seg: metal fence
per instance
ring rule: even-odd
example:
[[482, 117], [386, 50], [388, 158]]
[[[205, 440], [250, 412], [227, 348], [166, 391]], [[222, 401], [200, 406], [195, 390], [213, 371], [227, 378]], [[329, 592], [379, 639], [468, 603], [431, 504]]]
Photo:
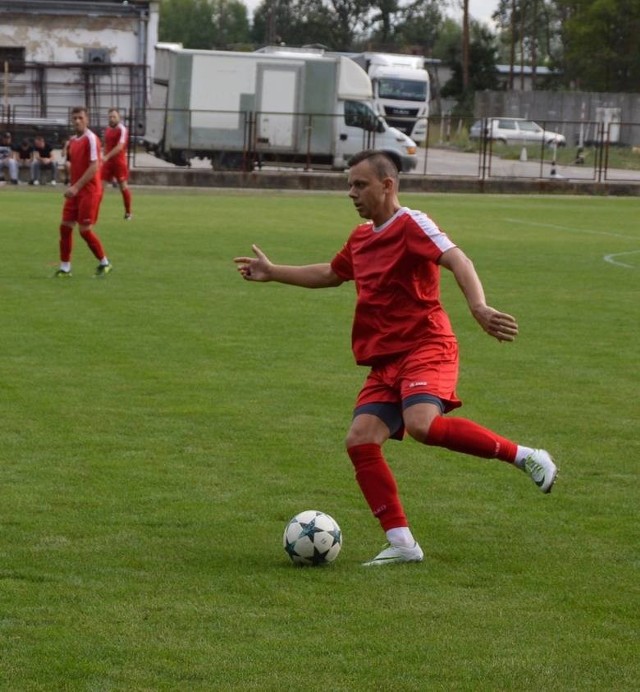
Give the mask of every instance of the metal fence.
[[[538, 124], [546, 131], [559, 133], [565, 137], [566, 146], [549, 146], [543, 142], [517, 141], [502, 143], [489, 136], [486, 118], [477, 138], [470, 135], [475, 119], [438, 116], [427, 119], [428, 139], [417, 151], [418, 167], [411, 173], [426, 176], [474, 178], [480, 180], [503, 179], [562, 179], [600, 183], [617, 182], [640, 182], [640, 135], [640, 123], [555, 120], [539, 120]], [[133, 167], [150, 168], [177, 165], [243, 170], [294, 166], [303, 170], [331, 169], [332, 155], [328, 149], [324, 158], [319, 152], [319, 142], [326, 142], [329, 130], [340, 134], [345, 116], [306, 113], [181, 111], [146, 108], [144, 112], [130, 111], [121, 113], [131, 132], [130, 163]], [[0, 128], [14, 133], [14, 141], [44, 133], [56, 146], [71, 134], [69, 109], [50, 110], [45, 119], [24, 108], [0, 107]], [[163, 139], [165, 123], [168, 118], [182, 121], [182, 140], [177, 151], [165, 153], [165, 161], [148, 154], [150, 147], [144, 145], [152, 135], [156, 143]], [[380, 140], [375, 121], [356, 123], [357, 143], [358, 148], [375, 148]], [[261, 127], [266, 123], [283, 125], [281, 140], [269, 140], [261, 136]], [[226, 141], [211, 158], [207, 131], [223, 133]], [[99, 133], [106, 124], [107, 111], [92, 115], [92, 129]]]
[[[4, 82], [0, 90], [2, 96], [1, 103], [0, 124], [6, 129], [37, 124], [47, 134], [49, 139], [55, 139], [60, 131], [60, 119], [69, 122], [68, 113], [73, 106], [85, 106], [89, 111], [95, 126], [101, 116], [106, 120], [106, 112], [112, 106], [131, 113], [134, 109], [140, 118], [131, 122], [131, 129], [136, 135], [144, 133], [144, 113], [149, 92], [149, 69], [145, 64], [125, 63], [113, 63], [107, 62], [67, 63], [23, 62], [19, 68], [5, 73]], [[94, 51], [105, 52], [101, 49], [84, 48], [88, 58]]]
[[[476, 119], [444, 117], [429, 119], [430, 134], [427, 157], [431, 159], [431, 165], [426, 160], [420, 172], [425, 175], [442, 174], [442, 163], [436, 154], [443, 149], [450, 151], [448, 163], [450, 170], [454, 165], [456, 152], [465, 151], [474, 153], [477, 158], [477, 170], [472, 173], [467, 170], [466, 174], [476, 176], [483, 180], [502, 178], [547, 179], [600, 182], [640, 182], [640, 146], [633, 146], [633, 142], [640, 141], [640, 123], [620, 122], [553, 120], [540, 120], [536, 122], [547, 133], [561, 135], [564, 139], [563, 145], [549, 142], [547, 137], [537, 141], [514, 139], [499, 141], [492, 129], [492, 122], [499, 118]], [[476, 138], [471, 136], [473, 126], [481, 124]]]
[[[418, 150], [418, 165], [413, 174], [428, 176], [454, 176], [481, 179], [542, 179], [549, 178], [602, 183], [617, 181], [640, 182], [640, 148], [632, 144], [640, 139], [640, 123], [588, 121], [542, 120], [538, 122], [544, 131], [563, 135], [565, 144], [560, 146], [528, 140], [498, 141], [488, 135], [491, 119], [485, 119], [478, 136], [472, 137], [473, 117], [453, 118], [449, 115], [427, 118], [428, 139]], [[250, 170], [264, 166], [274, 167], [295, 166], [306, 170], [331, 167], [331, 156], [318, 157], [318, 143], [331, 128], [339, 133], [344, 122], [342, 116], [301, 113], [247, 112], [171, 111], [147, 109], [148, 125], [157, 116], [159, 124], [175, 118], [181, 119], [181, 160], [175, 162], [185, 165], [196, 165], [199, 157], [207, 158], [207, 137], [205, 130], [194, 126], [205, 123], [218, 134], [228, 127], [225, 144], [234, 155], [216, 155], [210, 163], [216, 169], [239, 168]], [[375, 148], [380, 140], [374, 123], [359, 123], [358, 148]], [[287, 134], [278, 141], [261, 137], [261, 125], [266, 121], [280, 121]], [[153, 160], [137, 157], [134, 165], [153, 167]], [[157, 124], [155, 135], [157, 140], [163, 137], [163, 125]], [[407, 119], [405, 130], [410, 130], [414, 120]], [[294, 157], [288, 155], [293, 148], [299, 153]], [[171, 162], [173, 154], [165, 151], [165, 155]]]

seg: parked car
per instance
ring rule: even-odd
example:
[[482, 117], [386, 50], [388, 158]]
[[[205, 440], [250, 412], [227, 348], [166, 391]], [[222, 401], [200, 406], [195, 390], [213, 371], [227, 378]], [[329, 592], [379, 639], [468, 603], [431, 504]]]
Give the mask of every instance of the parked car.
[[518, 118], [501, 118], [488, 118], [476, 121], [470, 129], [469, 134], [470, 139], [480, 139], [483, 126], [487, 128], [487, 137], [495, 141], [512, 144], [525, 143], [538, 143], [543, 142], [548, 145], [566, 146], [566, 138], [562, 134], [544, 129], [534, 121]]

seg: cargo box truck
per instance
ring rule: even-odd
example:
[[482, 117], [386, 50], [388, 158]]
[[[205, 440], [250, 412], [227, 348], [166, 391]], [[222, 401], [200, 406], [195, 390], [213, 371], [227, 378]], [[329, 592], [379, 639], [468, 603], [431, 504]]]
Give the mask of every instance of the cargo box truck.
[[371, 82], [365, 71], [347, 56], [328, 56], [319, 51], [242, 52], [190, 50], [175, 44], [158, 44], [150, 107], [147, 111], [146, 144], [158, 157], [179, 165], [188, 165], [193, 157], [210, 159], [214, 169], [252, 170], [257, 165], [275, 163], [344, 169], [353, 154], [365, 148], [375, 148], [388, 152], [402, 171], [414, 170], [417, 164], [416, 143], [376, 114], [373, 107]]

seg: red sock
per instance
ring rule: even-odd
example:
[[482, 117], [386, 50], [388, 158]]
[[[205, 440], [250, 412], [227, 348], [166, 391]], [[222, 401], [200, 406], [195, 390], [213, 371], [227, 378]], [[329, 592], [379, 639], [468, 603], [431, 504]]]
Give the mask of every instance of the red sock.
[[347, 451], [356, 471], [356, 479], [366, 500], [369, 505], [374, 516], [378, 518], [382, 527], [386, 531], [392, 528], [409, 526], [398, 494], [397, 485], [392, 473], [382, 454], [380, 446], [376, 444], [363, 444], [351, 447]]
[[101, 243], [97, 235], [90, 229], [84, 231], [80, 231], [80, 234], [83, 238], [96, 258], [101, 261], [105, 257], [105, 253]]
[[125, 212], [129, 214], [131, 213], [131, 193], [129, 189], [130, 188], [126, 188], [121, 191], [124, 203], [125, 208]]
[[71, 227], [61, 224], [59, 228], [60, 236], [59, 240], [60, 258], [61, 262], [70, 262], [73, 243], [73, 227]]
[[517, 450], [516, 444], [473, 422], [463, 418], [438, 416], [433, 421], [429, 429], [426, 444], [445, 448], [454, 451], [485, 458], [494, 458], [513, 463]]

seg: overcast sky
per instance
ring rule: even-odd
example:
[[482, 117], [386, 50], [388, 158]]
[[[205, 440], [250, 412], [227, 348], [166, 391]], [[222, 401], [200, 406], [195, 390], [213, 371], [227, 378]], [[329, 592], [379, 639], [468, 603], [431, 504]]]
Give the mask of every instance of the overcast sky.
[[[498, 0], [469, 0], [469, 8], [470, 14], [474, 19], [489, 22], [491, 15], [496, 9], [498, 4]], [[250, 13], [260, 4], [261, 0], [244, 0], [244, 2], [249, 9]], [[451, 16], [456, 17], [462, 12], [455, 13], [453, 10], [450, 10]]]

